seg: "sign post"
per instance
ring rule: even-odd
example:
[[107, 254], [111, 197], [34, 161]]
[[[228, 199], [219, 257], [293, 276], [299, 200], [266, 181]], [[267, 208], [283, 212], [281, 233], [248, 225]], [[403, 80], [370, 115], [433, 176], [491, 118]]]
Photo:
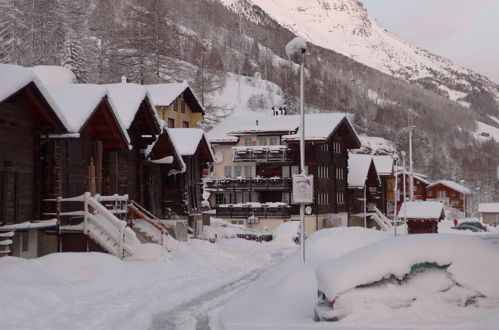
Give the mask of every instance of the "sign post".
[[305, 215], [305, 204], [313, 204], [313, 176], [304, 174], [293, 175], [292, 188], [292, 204], [300, 204], [300, 236], [301, 258], [302, 263], [305, 263], [305, 225], [304, 221]]

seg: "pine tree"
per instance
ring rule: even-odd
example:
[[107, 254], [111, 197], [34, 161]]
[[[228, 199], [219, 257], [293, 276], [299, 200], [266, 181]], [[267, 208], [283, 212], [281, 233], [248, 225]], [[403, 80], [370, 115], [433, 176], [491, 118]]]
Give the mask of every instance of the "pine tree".
[[75, 75], [79, 83], [83, 83], [87, 82], [87, 74], [88, 70], [87, 66], [85, 53], [80, 43], [80, 41], [74, 33], [71, 30], [66, 36], [66, 40], [64, 46], [64, 55], [62, 65], [67, 68], [71, 70]]

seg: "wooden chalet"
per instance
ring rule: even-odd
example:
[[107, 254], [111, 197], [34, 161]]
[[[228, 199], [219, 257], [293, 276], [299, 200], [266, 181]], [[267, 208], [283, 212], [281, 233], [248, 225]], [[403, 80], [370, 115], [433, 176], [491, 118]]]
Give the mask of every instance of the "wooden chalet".
[[408, 234], [434, 233], [438, 233], [438, 223], [445, 218], [445, 211], [442, 203], [438, 202], [420, 201], [414, 202], [406, 202], [402, 204], [398, 217], [399, 219], [407, 221]]
[[[397, 212], [399, 211], [402, 204], [404, 200], [403, 197], [404, 196], [403, 189], [403, 177], [405, 172], [406, 190], [405, 194], [407, 202], [410, 198], [410, 181], [409, 172], [407, 171], [404, 172], [400, 166], [397, 172], [397, 191], [395, 195], [391, 195], [392, 198], [386, 201], [390, 204], [394, 204], [393, 196], [397, 198]], [[414, 199], [417, 201], [427, 201], [427, 186], [431, 183], [428, 179], [426, 175], [419, 173], [413, 172], [414, 194]]]
[[[48, 199], [79, 196], [86, 192], [93, 194], [102, 194], [106, 192], [106, 187], [110, 181], [110, 171], [111, 157], [116, 157], [115, 152], [130, 150], [130, 138], [119, 117], [109, 100], [106, 88], [98, 85], [68, 84], [66, 85], [52, 85], [47, 87], [51, 96], [62, 111], [69, 125], [70, 134], [56, 135], [47, 135], [44, 140], [42, 155], [43, 160], [42, 167], [43, 174], [42, 181], [43, 196]], [[62, 227], [71, 229], [60, 231], [59, 251], [86, 251], [88, 242], [86, 238], [78, 227], [66, 227], [81, 224], [82, 216], [75, 216], [62, 219]], [[55, 213], [55, 203], [45, 203], [44, 211], [50, 215]], [[73, 205], [69, 202], [62, 211], [81, 210], [81, 204]]]
[[41, 210], [43, 172], [41, 159], [45, 156], [42, 135], [49, 134], [63, 134], [67, 132], [66, 123], [56, 104], [52, 103], [45, 89], [38, 79], [27, 69], [13, 65], [0, 64], [0, 216], [0, 243], [0, 256], [10, 254], [15, 256], [30, 257], [38, 257], [38, 228], [44, 228], [43, 224], [33, 224], [34, 220], [41, 219], [40, 208]]
[[168, 128], [196, 128], [199, 121], [201, 121], [205, 113], [200, 103], [187, 83], [169, 83], [165, 84], [157, 84], [144, 86], [148, 89], [160, 119], [164, 120]]
[[194, 128], [177, 128], [168, 130], [175, 146], [181, 155], [186, 167], [185, 172], [167, 176], [166, 185], [168, 200], [183, 202], [183, 206], [180, 210], [177, 205], [174, 209], [177, 214], [192, 216], [201, 213], [202, 189], [202, 180], [203, 172], [207, 171], [214, 160], [214, 158], [210, 144], [208, 142], [203, 130]]
[[[104, 179], [103, 194], [108, 195], [128, 195], [130, 199], [144, 206], [153, 205], [152, 200], [162, 192], [160, 187], [155, 190], [156, 184], [162, 178], [155, 176], [154, 171], [148, 167], [152, 166], [146, 160], [144, 150], [150, 145], [155, 142], [157, 137], [161, 132], [161, 125], [146, 89], [142, 85], [122, 83], [118, 84], [105, 85], [110, 99], [130, 138], [131, 149], [110, 150], [105, 167], [106, 171]], [[153, 209], [152, 213], [156, 214]]]
[[453, 181], [447, 180], [440, 180], [435, 182], [428, 185], [426, 189], [426, 200], [438, 201], [442, 203], [447, 207], [449, 207], [465, 213], [465, 209], [467, 209], [466, 202], [466, 196], [471, 196], [473, 191]]
[[[364, 226], [364, 210], [366, 211], [367, 223], [367, 227], [374, 227], [375, 223], [372, 218], [377, 211], [380, 212], [383, 207], [382, 188], [380, 179], [372, 156], [360, 154], [349, 154], [348, 163], [348, 195], [350, 216], [349, 221], [349, 226]], [[366, 200], [363, 199], [365, 195]]]
[[[209, 138], [215, 150], [214, 176], [206, 179], [206, 188], [211, 192], [210, 201], [212, 207], [216, 208], [217, 216], [228, 219], [234, 223], [246, 224], [252, 227], [273, 229], [284, 221], [298, 219], [299, 208], [291, 203], [291, 176], [299, 173], [300, 154], [299, 149], [299, 116], [274, 115], [268, 116], [234, 117], [228, 118], [209, 132]], [[310, 233], [324, 227], [346, 224], [348, 216], [347, 197], [347, 150], [361, 146], [358, 138], [350, 123], [344, 114], [330, 113], [307, 115], [305, 132], [306, 146], [306, 164], [308, 172], [314, 175], [315, 202], [308, 207], [309, 213], [306, 218], [306, 231]], [[251, 215], [259, 219], [259, 223], [251, 223]]]

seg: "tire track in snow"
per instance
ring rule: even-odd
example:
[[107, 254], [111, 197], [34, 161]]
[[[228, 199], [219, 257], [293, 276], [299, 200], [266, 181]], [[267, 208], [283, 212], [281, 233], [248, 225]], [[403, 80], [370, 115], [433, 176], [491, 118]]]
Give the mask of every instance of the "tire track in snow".
[[217, 317], [224, 304], [231, 298], [257, 280], [265, 271], [281, 261], [290, 254], [279, 252], [272, 255], [273, 262], [244, 275], [216, 289], [207, 292], [197, 297], [168, 310], [160, 313], [154, 317], [150, 328], [152, 330], [169, 329], [189, 329], [204, 330], [217, 329], [220, 327]]

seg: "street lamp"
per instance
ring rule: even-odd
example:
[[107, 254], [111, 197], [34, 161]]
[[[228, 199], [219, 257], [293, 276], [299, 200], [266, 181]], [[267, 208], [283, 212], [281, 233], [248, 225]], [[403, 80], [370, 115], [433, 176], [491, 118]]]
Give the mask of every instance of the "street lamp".
[[[285, 50], [289, 58], [296, 54], [300, 56], [301, 60], [300, 71], [300, 162], [301, 176], [307, 176], [305, 165], [305, 125], [304, 102], [304, 68], [305, 56], [307, 49], [306, 41], [300, 37], [296, 37], [286, 45]], [[305, 264], [305, 227], [304, 223], [305, 213], [305, 203], [300, 203], [300, 234], [301, 262]]]
[[397, 198], [398, 188], [398, 158], [399, 160], [397, 153], [392, 155], [394, 167], [394, 195], [394, 209], [393, 216], [395, 227], [395, 236], [397, 236], [397, 206], [398, 202]]
[[[463, 193], [463, 206], [464, 218], [466, 218], [466, 190], [464, 190]], [[465, 180], [463, 179], [464, 180], [460, 180], [460, 182], [463, 186], [464, 188], [464, 184]]]

